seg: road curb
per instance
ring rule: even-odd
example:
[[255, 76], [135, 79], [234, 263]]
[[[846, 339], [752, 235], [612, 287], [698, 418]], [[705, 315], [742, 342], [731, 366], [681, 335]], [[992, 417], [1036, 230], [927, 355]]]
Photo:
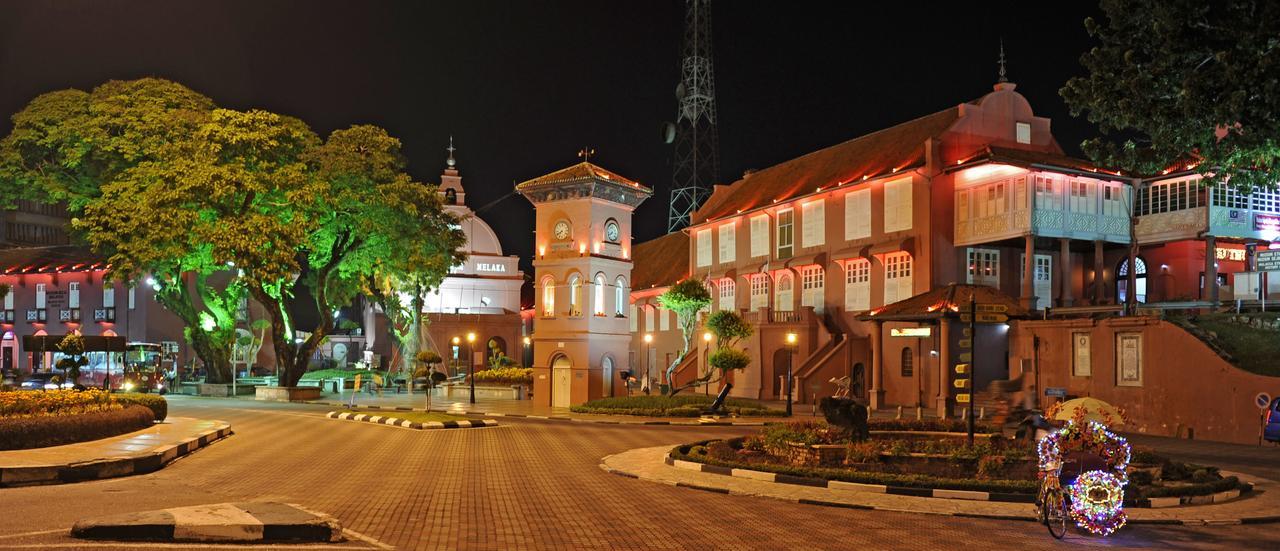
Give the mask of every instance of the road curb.
[[216, 428], [203, 432], [183, 441], [154, 448], [148, 452], [108, 459], [98, 459], [59, 465], [48, 465], [13, 467], [0, 467], [0, 487], [8, 487], [70, 483], [144, 474], [159, 470], [171, 462], [233, 434], [229, 423], [222, 423]]
[[[742, 494], [781, 500], [796, 503], [828, 507], [860, 509], [1001, 520], [1037, 521], [1033, 514], [986, 513], [979, 511], [904, 510], [901, 505], [885, 506], [862, 503], [853, 503], [809, 497], [791, 497], [782, 492], [771, 494], [753, 490]], [[774, 484], [787, 484], [835, 489], [831, 486], [818, 484], [827, 480], [781, 475], [776, 473], [710, 466], [699, 463], [674, 459], [664, 453], [663, 464], [677, 469], [708, 474], [716, 474]], [[629, 471], [607, 464], [620, 453], [601, 458], [599, 468], [610, 474], [701, 491], [739, 495], [739, 491], [717, 484], [714, 479], [689, 481], [674, 481], [661, 477]], [[1137, 525], [1177, 525], [1196, 526], [1280, 523], [1280, 515], [1270, 514], [1232, 518], [1159, 518], [1137, 519], [1130, 517], [1127, 523]], [[932, 489], [904, 488], [910, 491], [889, 491], [895, 487], [875, 485], [862, 485], [836, 482], [865, 493], [880, 493], [933, 498]], [[703, 466], [714, 468], [704, 471]], [[982, 501], [997, 501], [990, 499]]]
[[[759, 427], [771, 424], [786, 422], [785, 420], [773, 421], [745, 421], [741, 422], [716, 420], [712, 421], [702, 421], [638, 420], [596, 419], [573, 417], [560, 415], [556, 416], [551, 416], [475, 411], [461, 411], [442, 409], [413, 408], [401, 406], [360, 405], [359, 408], [364, 409], [391, 411], [431, 412], [491, 417], [504, 417], [566, 422], [623, 425], [676, 426], [744, 426]], [[340, 402], [309, 401], [305, 403], [335, 407], [349, 407], [348, 403]]]
[[327, 418], [355, 421], [394, 426], [419, 430], [432, 430], [447, 429], [493, 427], [499, 425], [498, 421], [491, 419], [435, 422], [419, 423], [388, 416], [384, 416], [361, 413], [331, 411], [327, 413]]
[[224, 503], [111, 515], [78, 520], [71, 530], [72, 537], [94, 540], [131, 541], [215, 542], [229, 543], [262, 542], [343, 542], [342, 528], [336, 519], [328, 515], [314, 512], [299, 505], [273, 502], [247, 502], [243, 503]]

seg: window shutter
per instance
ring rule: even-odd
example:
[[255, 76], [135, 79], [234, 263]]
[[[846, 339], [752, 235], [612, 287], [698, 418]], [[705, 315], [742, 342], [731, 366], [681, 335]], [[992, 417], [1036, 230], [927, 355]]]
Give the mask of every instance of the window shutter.
[[732, 223], [722, 225], [718, 228], [719, 236], [719, 263], [725, 263], [734, 262], [736, 255], [736, 239], [735, 237], [736, 223]]
[[911, 229], [913, 212], [912, 213], [911, 181], [910, 177], [886, 183], [884, 187], [885, 202], [884, 209], [884, 231], [889, 232], [907, 230]]
[[710, 266], [712, 261], [711, 258], [712, 254], [711, 241], [711, 229], [703, 229], [696, 232], [697, 267], [703, 267]]
[[871, 236], [871, 189], [861, 189], [845, 194], [845, 240], [851, 240], [867, 238]]
[[822, 199], [802, 205], [803, 228], [802, 231], [802, 247], [810, 247], [823, 245], [825, 240], [825, 211]]
[[751, 245], [751, 257], [760, 257], [768, 255], [769, 245], [769, 220], [767, 215], [760, 215], [751, 218], [750, 237]]

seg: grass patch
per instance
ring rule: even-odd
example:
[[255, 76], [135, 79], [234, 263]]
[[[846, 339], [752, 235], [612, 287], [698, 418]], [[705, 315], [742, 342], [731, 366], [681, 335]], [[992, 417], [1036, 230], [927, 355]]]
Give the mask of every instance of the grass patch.
[[[1256, 328], [1230, 321], [1231, 314], [1207, 314], [1187, 321], [1203, 330], [1212, 332], [1217, 337], [1209, 337], [1215, 344], [1232, 356], [1234, 365], [1249, 372], [1267, 376], [1280, 376], [1280, 364], [1274, 359], [1280, 356], [1280, 334], [1275, 331]], [[1274, 319], [1275, 315], [1251, 314], [1252, 316]]]
[[468, 417], [436, 412], [398, 411], [354, 409], [351, 412], [395, 418], [420, 423], [435, 422], [456, 421], [474, 419]]
[[383, 371], [348, 369], [338, 369], [334, 368], [311, 371], [304, 374], [300, 380], [312, 380], [342, 378], [353, 380], [357, 374], [362, 375], [362, 382], [365, 380], [370, 380], [373, 374], [378, 374], [385, 378], [387, 377], [387, 372]]
[[[571, 412], [582, 413], [666, 417], [698, 417], [714, 402], [714, 397], [691, 394], [672, 396], [646, 396], [614, 397], [595, 400], [579, 405], [571, 407]], [[728, 398], [723, 409], [726, 413], [742, 416], [785, 416], [785, 411], [768, 408], [757, 402], [745, 399]]]

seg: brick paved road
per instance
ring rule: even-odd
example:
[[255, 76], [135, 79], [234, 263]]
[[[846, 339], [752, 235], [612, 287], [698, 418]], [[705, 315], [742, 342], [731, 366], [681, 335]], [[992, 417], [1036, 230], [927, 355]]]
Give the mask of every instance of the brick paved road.
[[[63, 529], [82, 516], [214, 502], [268, 499], [298, 503], [339, 517], [345, 527], [400, 549], [1019, 549], [1062, 548], [1038, 524], [826, 508], [759, 498], [721, 495], [639, 481], [605, 473], [596, 466], [602, 456], [637, 447], [668, 444], [748, 431], [742, 428], [610, 426], [504, 419], [498, 428], [424, 431], [324, 419], [322, 407], [184, 398], [171, 400], [172, 414], [230, 420], [237, 434], [149, 476], [68, 485], [0, 490], [0, 548], [66, 548], [78, 543], [58, 533], [20, 534]], [[1128, 528], [1109, 540], [1071, 535], [1070, 544], [1107, 547], [1273, 549], [1280, 540], [1280, 525], [1261, 526]]]

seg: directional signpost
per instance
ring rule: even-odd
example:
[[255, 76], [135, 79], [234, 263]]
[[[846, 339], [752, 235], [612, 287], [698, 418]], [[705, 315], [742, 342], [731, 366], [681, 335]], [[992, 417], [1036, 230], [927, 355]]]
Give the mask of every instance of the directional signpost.
[[959, 318], [961, 322], [969, 324], [962, 331], [963, 338], [958, 340], [957, 345], [961, 351], [958, 355], [959, 362], [955, 366], [955, 374], [964, 376], [953, 381], [954, 388], [960, 389], [955, 398], [957, 403], [968, 404], [968, 442], [971, 447], [974, 442], [975, 422], [974, 401], [972, 397], [975, 388], [974, 351], [974, 343], [977, 323], [1004, 323], [1008, 321], [1008, 307], [1003, 304], [976, 304], [976, 297], [971, 297], [970, 303], [967, 309], [961, 311]]

